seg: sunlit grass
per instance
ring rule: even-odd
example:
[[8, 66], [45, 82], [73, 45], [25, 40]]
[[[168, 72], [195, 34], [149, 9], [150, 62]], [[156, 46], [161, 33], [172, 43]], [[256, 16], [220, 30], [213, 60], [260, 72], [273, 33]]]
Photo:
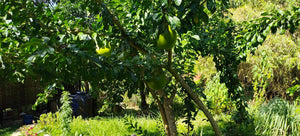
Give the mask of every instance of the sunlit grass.
[[[81, 135], [102, 136], [122, 136], [136, 134], [138, 133], [133, 129], [130, 129], [129, 126], [125, 125], [125, 119], [122, 117], [113, 116], [111, 117], [98, 117], [94, 118], [82, 119], [81, 117], [73, 118], [72, 122], [69, 125], [70, 129], [70, 133], [69, 134], [73, 136]], [[141, 127], [142, 130], [147, 130], [147, 132], [151, 135], [155, 135], [160, 134], [160, 131], [158, 125], [161, 125], [157, 123], [159, 119], [152, 118], [148, 117], [134, 117], [136, 118], [132, 118], [133, 122], [137, 122], [138, 127]], [[31, 132], [31, 133], [56, 135], [60, 135], [62, 132], [59, 127], [62, 124], [59, 122], [51, 120], [54, 122], [50, 122], [46, 125], [36, 124]], [[48, 131], [43, 131], [46, 129], [51, 130], [50, 132]], [[25, 128], [24, 128], [23, 130], [29, 130]], [[24, 135], [27, 132], [23, 132]]]

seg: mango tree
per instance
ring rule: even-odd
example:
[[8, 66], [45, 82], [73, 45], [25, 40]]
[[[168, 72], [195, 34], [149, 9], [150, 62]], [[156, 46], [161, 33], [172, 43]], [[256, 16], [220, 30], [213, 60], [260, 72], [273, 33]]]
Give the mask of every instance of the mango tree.
[[192, 0], [188, 1], [174, 0], [92, 0], [70, 1], [62, 0], [55, 2], [44, 2], [25, 0], [0, 0], [0, 53], [1, 78], [21, 82], [28, 77], [32, 77], [39, 81], [46, 89], [37, 101], [39, 103], [46, 100], [53, 92], [55, 87], [63, 89], [62, 84], [67, 83], [72, 84], [78, 81], [89, 82], [94, 91], [98, 88], [112, 96], [112, 101], [119, 102], [123, 100], [122, 96], [126, 91], [130, 95], [136, 90], [147, 91], [151, 93], [157, 104], [165, 126], [166, 135], [178, 135], [175, 117], [172, 107], [174, 97], [180, 93], [184, 93], [183, 97], [187, 100], [187, 112], [195, 112], [193, 101], [206, 116], [213, 128], [216, 135], [221, 135], [221, 131], [213, 117], [199, 97], [206, 97], [192, 80], [193, 74], [193, 63], [199, 55], [213, 55], [217, 70], [221, 72], [221, 81], [225, 83], [229, 90], [229, 96], [235, 103], [237, 111], [236, 122], [240, 123], [247, 119], [246, 105], [242, 89], [237, 77], [237, 65], [244, 60], [248, 51], [253, 51], [258, 45], [262, 43], [270, 31], [275, 32], [279, 27], [281, 32], [288, 29], [292, 32], [299, 23], [299, 6], [287, 12], [275, 11], [271, 13], [264, 13], [264, 17], [244, 25], [235, 24], [231, 19], [226, 16], [228, 5], [228, 0]]

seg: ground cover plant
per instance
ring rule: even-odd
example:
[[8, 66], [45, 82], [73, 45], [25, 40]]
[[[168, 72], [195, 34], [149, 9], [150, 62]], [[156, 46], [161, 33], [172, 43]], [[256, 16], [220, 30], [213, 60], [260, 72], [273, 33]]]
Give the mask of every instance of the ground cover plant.
[[16, 126], [12, 126], [8, 127], [0, 128], [0, 131], [1, 135], [5, 136], [9, 136], [14, 132], [21, 126], [17, 125]]
[[[261, 8], [269, 1], [194, 0], [190, 1], [172, 0], [139, 1], [133, 0], [91, 0], [71, 1], [63, 0], [57, 1], [19, 0], [15, 1], [1, 0], [0, 21], [0, 32], [1, 50], [0, 61], [1, 67], [0, 76], [10, 82], [23, 82], [29, 77], [38, 81], [41, 88], [45, 88], [43, 93], [39, 94], [35, 105], [48, 101], [48, 98], [56, 94], [64, 94], [61, 98], [62, 106], [58, 112], [54, 113], [43, 114], [35, 128], [25, 129], [28, 134], [79, 135], [115, 134], [128, 135], [133, 132], [146, 135], [154, 135], [158, 134], [171, 136], [176, 135], [217, 135], [228, 134], [251, 135], [256, 131], [261, 132], [257, 119], [262, 118], [255, 113], [266, 99], [271, 100], [273, 96], [278, 95], [292, 101], [297, 99], [299, 78], [297, 74], [298, 68], [299, 43], [295, 35], [298, 31], [300, 12], [299, 5], [291, 4], [286, 7], [270, 8], [263, 12]], [[153, 122], [151, 118], [146, 120], [126, 118], [123, 126], [118, 119], [108, 119], [108, 126], [120, 127], [120, 133], [115, 131], [110, 132], [102, 131], [100, 127], [106, 124], [104, 117], [99, 120], [76, 118], [72, 117], [68, 94], [62, 91], [74, 91], [75, 88], [89, 93], [98, 100], [100, 107], [100, 115], [122, 115], [122, 108], [125, 95], [130, 98], [135, 94], [140, 96], [140, 108], [143, 114], [147, 115], [151, 109], [157, 110], [160, 115], [153, 119], [161, 123], [150, 123], [152, 127], [148, 128], [146, 122]], [[270, 54], [275, 51], [281, 52], [276, 44], [272, 50], [262, 45], [272, 38], [271, 34], [285, 34], [290, 33], [293, 43], [289, 44], [286, 52], [293, 51], [293, 54], [284, 55], [291, 63], [284, 63], [285, 59], [275, 60]], [[246, 9], [256, 8], [252, 13], [261, 13], [250, 17], [232, 18], [230, 12], [239, 11], [234, 7], [241, 5]], [[215, 69], [196, 68], [197, 60], [201, 62], [201, 58], [205, 58], [209, 61], [206, 66], [215, 67]], [[277, 88], [273, 86], [285, 73], [293, 73], [284, 77], [284, 82], [288, 82], [288, 86], [281, 86]], [[294, 134], [298, 125], [290, 125], [294, 128], [291, 132], [287, 126], [284, 134]], [[266, 116], [274, 118], [276, 114], [266, 112]], [[274, 128], [268, 128], [267, 134], [279, 133], [271, 131]], [[204, 124], [209, 123], [209, 126], [198, 126], [199, 121]], [[153, 106], [147, 104], [147, 100], [152, 99]], [[251, 63], [244, 67], [240, 66], [244, 62]], [[283, 71], [278, 68], [283, 65], [287, 66]], [[279, 119], [284, 120], [295, 119], [290, 117]], [[268, 94], [271, 87], [274, 94]], [[254, 104], [247, 110], [247, 104]], [[286, 121], [291, 124], [298, 121]], [[276, 7], [271, 3], [268, 7]], [[75, 85], [70, 89], [69, 84]], [[77, 125], [79, 123], [88, 125]], [[98, 123], [102, 125], [93, 125]]]

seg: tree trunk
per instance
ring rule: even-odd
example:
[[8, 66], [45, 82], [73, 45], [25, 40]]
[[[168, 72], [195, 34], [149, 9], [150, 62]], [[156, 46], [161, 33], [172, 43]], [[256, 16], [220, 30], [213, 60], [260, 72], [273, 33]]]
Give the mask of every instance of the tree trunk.
[[148, 87], [146, 88], [149, 88], [149, 90], [155, 100], [156, 104], [157, 103], [160, 113], [162, 117], [165, 129], [166, 135], [169, 136], [170, 136], [169, 131], [169, 127], [167, 121], [168, 123], [164, 108], [163, 107], [163, 106], [157, 97], [154, 91]]
[[[164, 95], [164, 100], [162, 104], [161, 100], [160, 102], [157, 96], [154, 91], [155, 90], [149, 89], [150, 92], [158, 105], [159, 110], [162, 117], [165, 129], [166, 135], [169, 136], [176, 136], [178, 135], [177, 130], [175, 118], [172, 108], [172, 99], [170, 99], [165, 96]], [[148, 86], [147, 88], [149, 88]]]
[[89, 82], [88, 81], [84, 81], [84, 89], [86, 93], [89, 93]]
[[218, 126], [216, 121], [215, 121], [213, 117], [206, 107], [198, 97], [197, 93], [194, 92], [190, 87], [178, 73], [171, 68], [169, 67], [167, 70], [175, 77], [176, 81], [180, 83], [186, 92], [199, 107], [203, 112], [206, 116], [207, 118], [210, 122], [212, 126], [216, 136], [221, 136], [221, 132]]
[[170, 99], [167, 99], [165, 98], [163, 106], [164, 106], [165, 112], [167, 119], [170, 132], [169, 131], [170, 136], [176, 136], [178, 135], [177, 130], [175, 118], [172, 108], [172, 104], [171, 106], [172, 102], [171, 103]]
[[146, 96], [145, 91], [141, 89], [140, 92], [141, 99], [141, 103], [140, 106], [143, 113], [143, 114], [148, 115], [148, 105], [146, 101]]

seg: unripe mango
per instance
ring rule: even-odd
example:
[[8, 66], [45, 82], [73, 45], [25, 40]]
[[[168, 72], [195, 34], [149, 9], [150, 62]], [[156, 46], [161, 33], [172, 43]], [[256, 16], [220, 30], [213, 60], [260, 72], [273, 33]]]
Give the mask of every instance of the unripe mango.
[[98, 49], [96, 49], [96, 53], [99, 55], [109, 57], [111, 54], [111, 49], [106, 47]]
[[160, 34], [159, 35], [157, 42], [157, 46], [161, 49], [169, 50], [173, 48], [175, 46], [177, 38], [177, 36], [176, 32], [172, 30], [170, 26], [168, 26], [168, 28], [164, 33]]
[[154, 90], [158, 90], [162, 89], [166, 86], [167, 82], [167, 78], [164, 72], [157, 70], [159, 71], [154, 71], [151, 76], [151, 79], [147, 82], [146, 82], [150, 88]]

